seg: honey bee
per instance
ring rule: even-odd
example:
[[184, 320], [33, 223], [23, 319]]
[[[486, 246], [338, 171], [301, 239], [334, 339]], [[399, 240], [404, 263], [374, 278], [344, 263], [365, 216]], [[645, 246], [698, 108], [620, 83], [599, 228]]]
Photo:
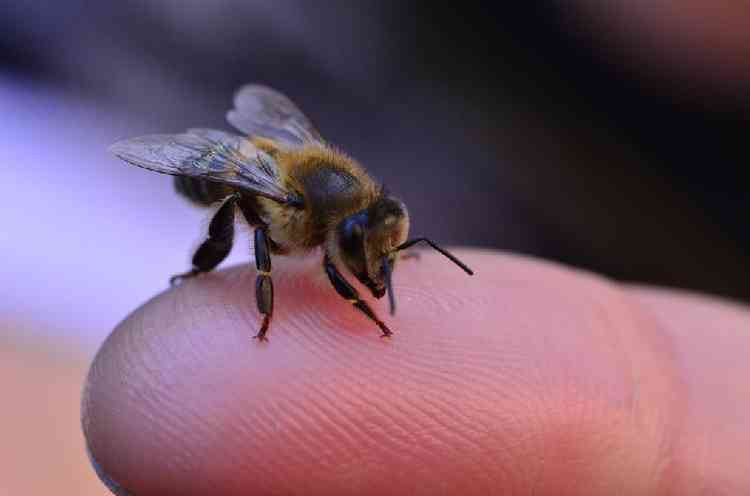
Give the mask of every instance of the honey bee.
[[245, 220], [254, 230], [254, 250], [257, 273], [255, 293], [258, 311], [264, 317], [255, 338], [264, 341], [273, 315], [274, 295], [271, 273], [271, 256], [307, 252], [322, 246], [324, 270], [336, 292], [375, 323], [386, 338], [393, 333], [339, 270], [343, 267], [379, 299], [388, 293], [391, 314], [395, 313], [392, 274], [400, 252], [420, 242], [425, 242], [472, 276], [472, 270], [454, 256], [423, 236], [408, 240], [409, 216], [406, 206], [370, 177], [359, 163], [325, 141], [307, 117], [286, 96], [268, 87], [250, 84], [242, 87], [235, 93], [234, 106], [226, 115], [228, 122], [245, 135], [241, 136], [213, 129], [190, 129], [180, 134], [149, 135], [116, 142], [109, 150], [127, 163], [156, 172], [173, 175], [176, 191], [198, 205], [209, 206], [221, 202], [209, 225], [208, 236], [194, 253], [191, 271], [170, 278], [171, 284], [211, 271], [221, 263], [230, 252], [234, 236], [235, 212], [238, 208]]

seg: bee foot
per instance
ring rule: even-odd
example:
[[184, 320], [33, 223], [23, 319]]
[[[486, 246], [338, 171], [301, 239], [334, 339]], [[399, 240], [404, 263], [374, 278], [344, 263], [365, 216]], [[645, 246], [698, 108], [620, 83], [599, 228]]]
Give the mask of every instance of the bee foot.
[[186, 273], [178, 274], [173, 276], [169, 279], [169, 283], [171, 287], [179, 286], [184, 280], [197, 276], [201, 272], [194, 269]]
[[269, 326], [271, 317], [270, 314], [265, 314], [263, 317], [263, 321], [260, 328], [259, 332], [252, 338], [258, 340], [261, 342], [266, 342], [269, 340], [266, 336]]

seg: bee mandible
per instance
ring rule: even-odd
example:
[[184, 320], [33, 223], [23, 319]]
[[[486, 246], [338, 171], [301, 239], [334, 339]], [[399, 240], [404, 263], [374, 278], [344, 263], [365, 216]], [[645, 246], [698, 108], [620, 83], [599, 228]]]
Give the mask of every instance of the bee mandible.
[[156, 172], [173, 175], [176, 190], [194, 203], [209, 206], [221, 201], [209, 225], [208, 236], [194, 253], [191, 271], [171, 277], [171, 284], [211, 271], [229, 255], [234, 237], [235, 212], [238, 208], [246, 222], [254, 229], [254, 251], [257, 270], [256, 291], [257, 309], [264, 318], [255, 338], [264, 341], [273, 315], [274, 295], [271, 273], [271, 256], [307, 252], [322, 246], [324, 270], [335, 291], [380, 327], [383, 338], [393, 333], [340, 271], [342, 266], [379, 299], [388, 293], [391, 315], [395, 310], [392, 274], [400, 252], [422, 241], [455, 263], [469, 275], [474, 273], [463, 263], [429, 239], [422, 237], [408, 239], [409, 217], [406, 206], [369, 176], [358, 162], [325, 141], [306, 116], [283, 94], [266, 86], [250, 84], [242, 87], [235, 93], [234, 108], [227, 112], [227, 122], [246, 135], [241, 136], [213, 129], [190, 129], [180, 134], [149, 135], [121, 141], [110, 147], [111, 152], [127, 163]]

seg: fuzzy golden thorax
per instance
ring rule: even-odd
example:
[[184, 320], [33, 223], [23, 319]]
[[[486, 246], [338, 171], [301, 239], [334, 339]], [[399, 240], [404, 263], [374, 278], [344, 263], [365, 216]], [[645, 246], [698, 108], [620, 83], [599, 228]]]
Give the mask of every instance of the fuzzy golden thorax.
[[323, 244], [331, 231], [346, 217], [369, 207], [381, 194], [380, 188], [355, 160], [335, 149], [315, 143], [292, 149], [280, 147], [273, 141], [256, 137], [253, 144], [273, 157], [277, 164], [281, 175], [280, 180], [286, 189], [301, 199], [304, 208], [298, 209], [261, 200], [270, 228], [272, 240], [293, 250], [307, 250]]

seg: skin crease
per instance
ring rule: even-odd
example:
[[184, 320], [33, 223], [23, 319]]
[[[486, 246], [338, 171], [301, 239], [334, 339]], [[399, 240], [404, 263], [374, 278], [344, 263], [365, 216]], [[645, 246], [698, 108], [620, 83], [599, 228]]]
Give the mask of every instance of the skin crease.
[[436, 253], [424, 252], [420, 261], [402, 261], [393, 276], [399, 304], [397, 317], [388, 316], [384, 299], [374, 305], [396, 334], [390, 341], [379, 339], [377, 327], [339, 298], [327, 284], [317, 263], [301, 266], [274, 259], [275, 313], [267, 344], [250, 339], [260, 324], [253, 297], [255, 271], [249, 265], [209, 274], [155, 297], [128, 317], [105, 342], [91, 367], [83, 399], [83, 428], [91, 453], [110, 477], [133, 495], [366, 494], [704, 495], [749, 493], [745, 451], [750, 441], [749, 309], [719, 300], [663, 290], [624, 287], [594, 275], [527, 258], [486, 251], [458, 250], [456, 254], [478, 273], [470, 278]]

